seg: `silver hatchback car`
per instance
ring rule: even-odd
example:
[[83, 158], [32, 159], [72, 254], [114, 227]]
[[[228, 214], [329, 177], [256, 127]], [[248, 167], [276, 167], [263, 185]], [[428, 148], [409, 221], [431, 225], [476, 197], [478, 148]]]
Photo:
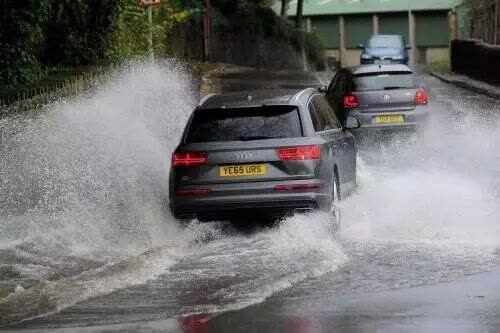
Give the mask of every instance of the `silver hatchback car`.
[[428, 116], [428, 98], [426, 93], [419, 83], [411, 69], [405, 65], [368, 65], [341, 69], [334, 77], [330, 85], [326, 90], [325, 97], [343, 124], [350, 117], [355, 117], [360, 121], [362, 129], [375, 128], [417, 128], [422, 126], [426, 123]]
[[[244, 92], [209, 96], [196, 108], [189, 120], [179, 145], [173, 154], [170, 178], [170, 205], [174, 216], [181, 219], [218, 220], [231, 220], [249, 216], [270, 217], [274, 220], [285, 215], [313, 210], [332, 211], [332, 203], [343, 195], [352, 192], [356, 185], [356, 166], [357, 146], [353, 136], [342, 128], [341, 124], [323, 96], [313, 89]], [[349, 126], [357, 127], [360, 122], [352, 121]]]

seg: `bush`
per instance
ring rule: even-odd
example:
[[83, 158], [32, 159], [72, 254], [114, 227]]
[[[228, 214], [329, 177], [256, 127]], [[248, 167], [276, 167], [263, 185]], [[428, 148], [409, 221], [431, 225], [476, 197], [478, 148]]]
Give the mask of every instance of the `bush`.
[[10, 85], [15, 86], [34, 81], [44, 74], [44, 67], [38, 58], [41, 52], [43, 35], [42, 28], [47, 11], [46, 2], [34, 0], [17, 1], [11, 0], [2, 0], [0, 7], [0, 49], [2, 53], [0, 57], [0, 86], [5, 86]]

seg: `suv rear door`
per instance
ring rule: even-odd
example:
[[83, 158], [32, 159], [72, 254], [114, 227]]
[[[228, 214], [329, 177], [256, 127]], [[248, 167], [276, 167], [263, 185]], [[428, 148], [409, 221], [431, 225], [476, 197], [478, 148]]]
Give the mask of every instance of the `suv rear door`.
[[[308, 145], [307, 138], [303, 137], [302, 124], [297, 106], [265, 106], [261, 107], [226, 109], [202, 110], [195, 111], [186, 131], [182, 143], [174, 156], [185, 157], [189, 152], [193, 153], [204, 154], [205, 158], [203, 162], [190, 166], [180, 165], [175, 168], [175, 180], [177, 185], [186, 185], [243, 182], [274, 181], [297, 179], [305, 179], [314, 177], [314, 170], [313, 159], [298, 163], [293, 159], [295, 154], [317, 154], [314, 147], [308, 150], [304, 148], [300, 151], [286, 150], [278, 150], [291, 147]], [[314, 142], [308, 143], [314, 146]]]
[[[310, 100], [308, 106], [315, 130], [328, 144], [333, 154], [333, 163], [337, 164], [341, 183], [354, 177], [356, 158], [356, 149], [354, 138], [351, 134], [342, 130], [341, 123], [324, 97], [320, 95], [314, 95]], [[318, 119], [316, 125], [314, 119]]]

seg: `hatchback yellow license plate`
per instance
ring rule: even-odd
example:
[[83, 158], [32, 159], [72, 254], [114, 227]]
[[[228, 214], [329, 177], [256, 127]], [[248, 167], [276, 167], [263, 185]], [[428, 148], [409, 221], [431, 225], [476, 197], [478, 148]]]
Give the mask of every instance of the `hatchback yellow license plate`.
[[376, 116], [375, 118], [375, 122], [378, 123], [403, 123], [404, 121], [404, 116], [402, 115], [382, 115], [380, 116]]
[[244, 165], [236, 165], [220, 166], [220, 177], [227, 177], [250, 176], [261, 176], [266, 174], [266, 165], [262, 164], [248, 164]]

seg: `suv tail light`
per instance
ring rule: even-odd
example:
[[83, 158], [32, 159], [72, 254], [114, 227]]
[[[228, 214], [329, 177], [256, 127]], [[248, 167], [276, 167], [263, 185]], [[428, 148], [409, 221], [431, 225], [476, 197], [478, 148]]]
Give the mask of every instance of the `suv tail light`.
[[324, 187], [322, 183], [309, 183], [307, 184], [302, 184], [282, 185], [276, 185], [275, 188], [276, 191], [298, 190], [316, 189]]
[[190, 189], [188, 190], [178, 190], [174, 193], [178, 196], [203, 196], [208, 195], [212, 193], [212, 190], [210, 189]]
[[348, 94], [346, 95], [345, 95], [343, 100], [345, 109], [346, 108], [355, 108], [359, 106], [359, 104], [358, 100], [356, 96], [352, 94]]
[[194, 152], [185, 152], [181, 153], [174, 153], [173, 156], [173, 162], [174, 166], [190, 166], [201, 165], [205, 164], [207, 158], [207, 154], [206, 153]]
[[302, 160], [319, 159], [320, 155], [320, 147], [316, 145], [306, 146], [291, 147], [275, 149], [278, 155], [281, 160]]
[[427, 104], [428, 102], [428, 98], [424, 90], [422, 89], [418, 89], [420, 90], [417, 90], [414, 100], [415, 104]]

